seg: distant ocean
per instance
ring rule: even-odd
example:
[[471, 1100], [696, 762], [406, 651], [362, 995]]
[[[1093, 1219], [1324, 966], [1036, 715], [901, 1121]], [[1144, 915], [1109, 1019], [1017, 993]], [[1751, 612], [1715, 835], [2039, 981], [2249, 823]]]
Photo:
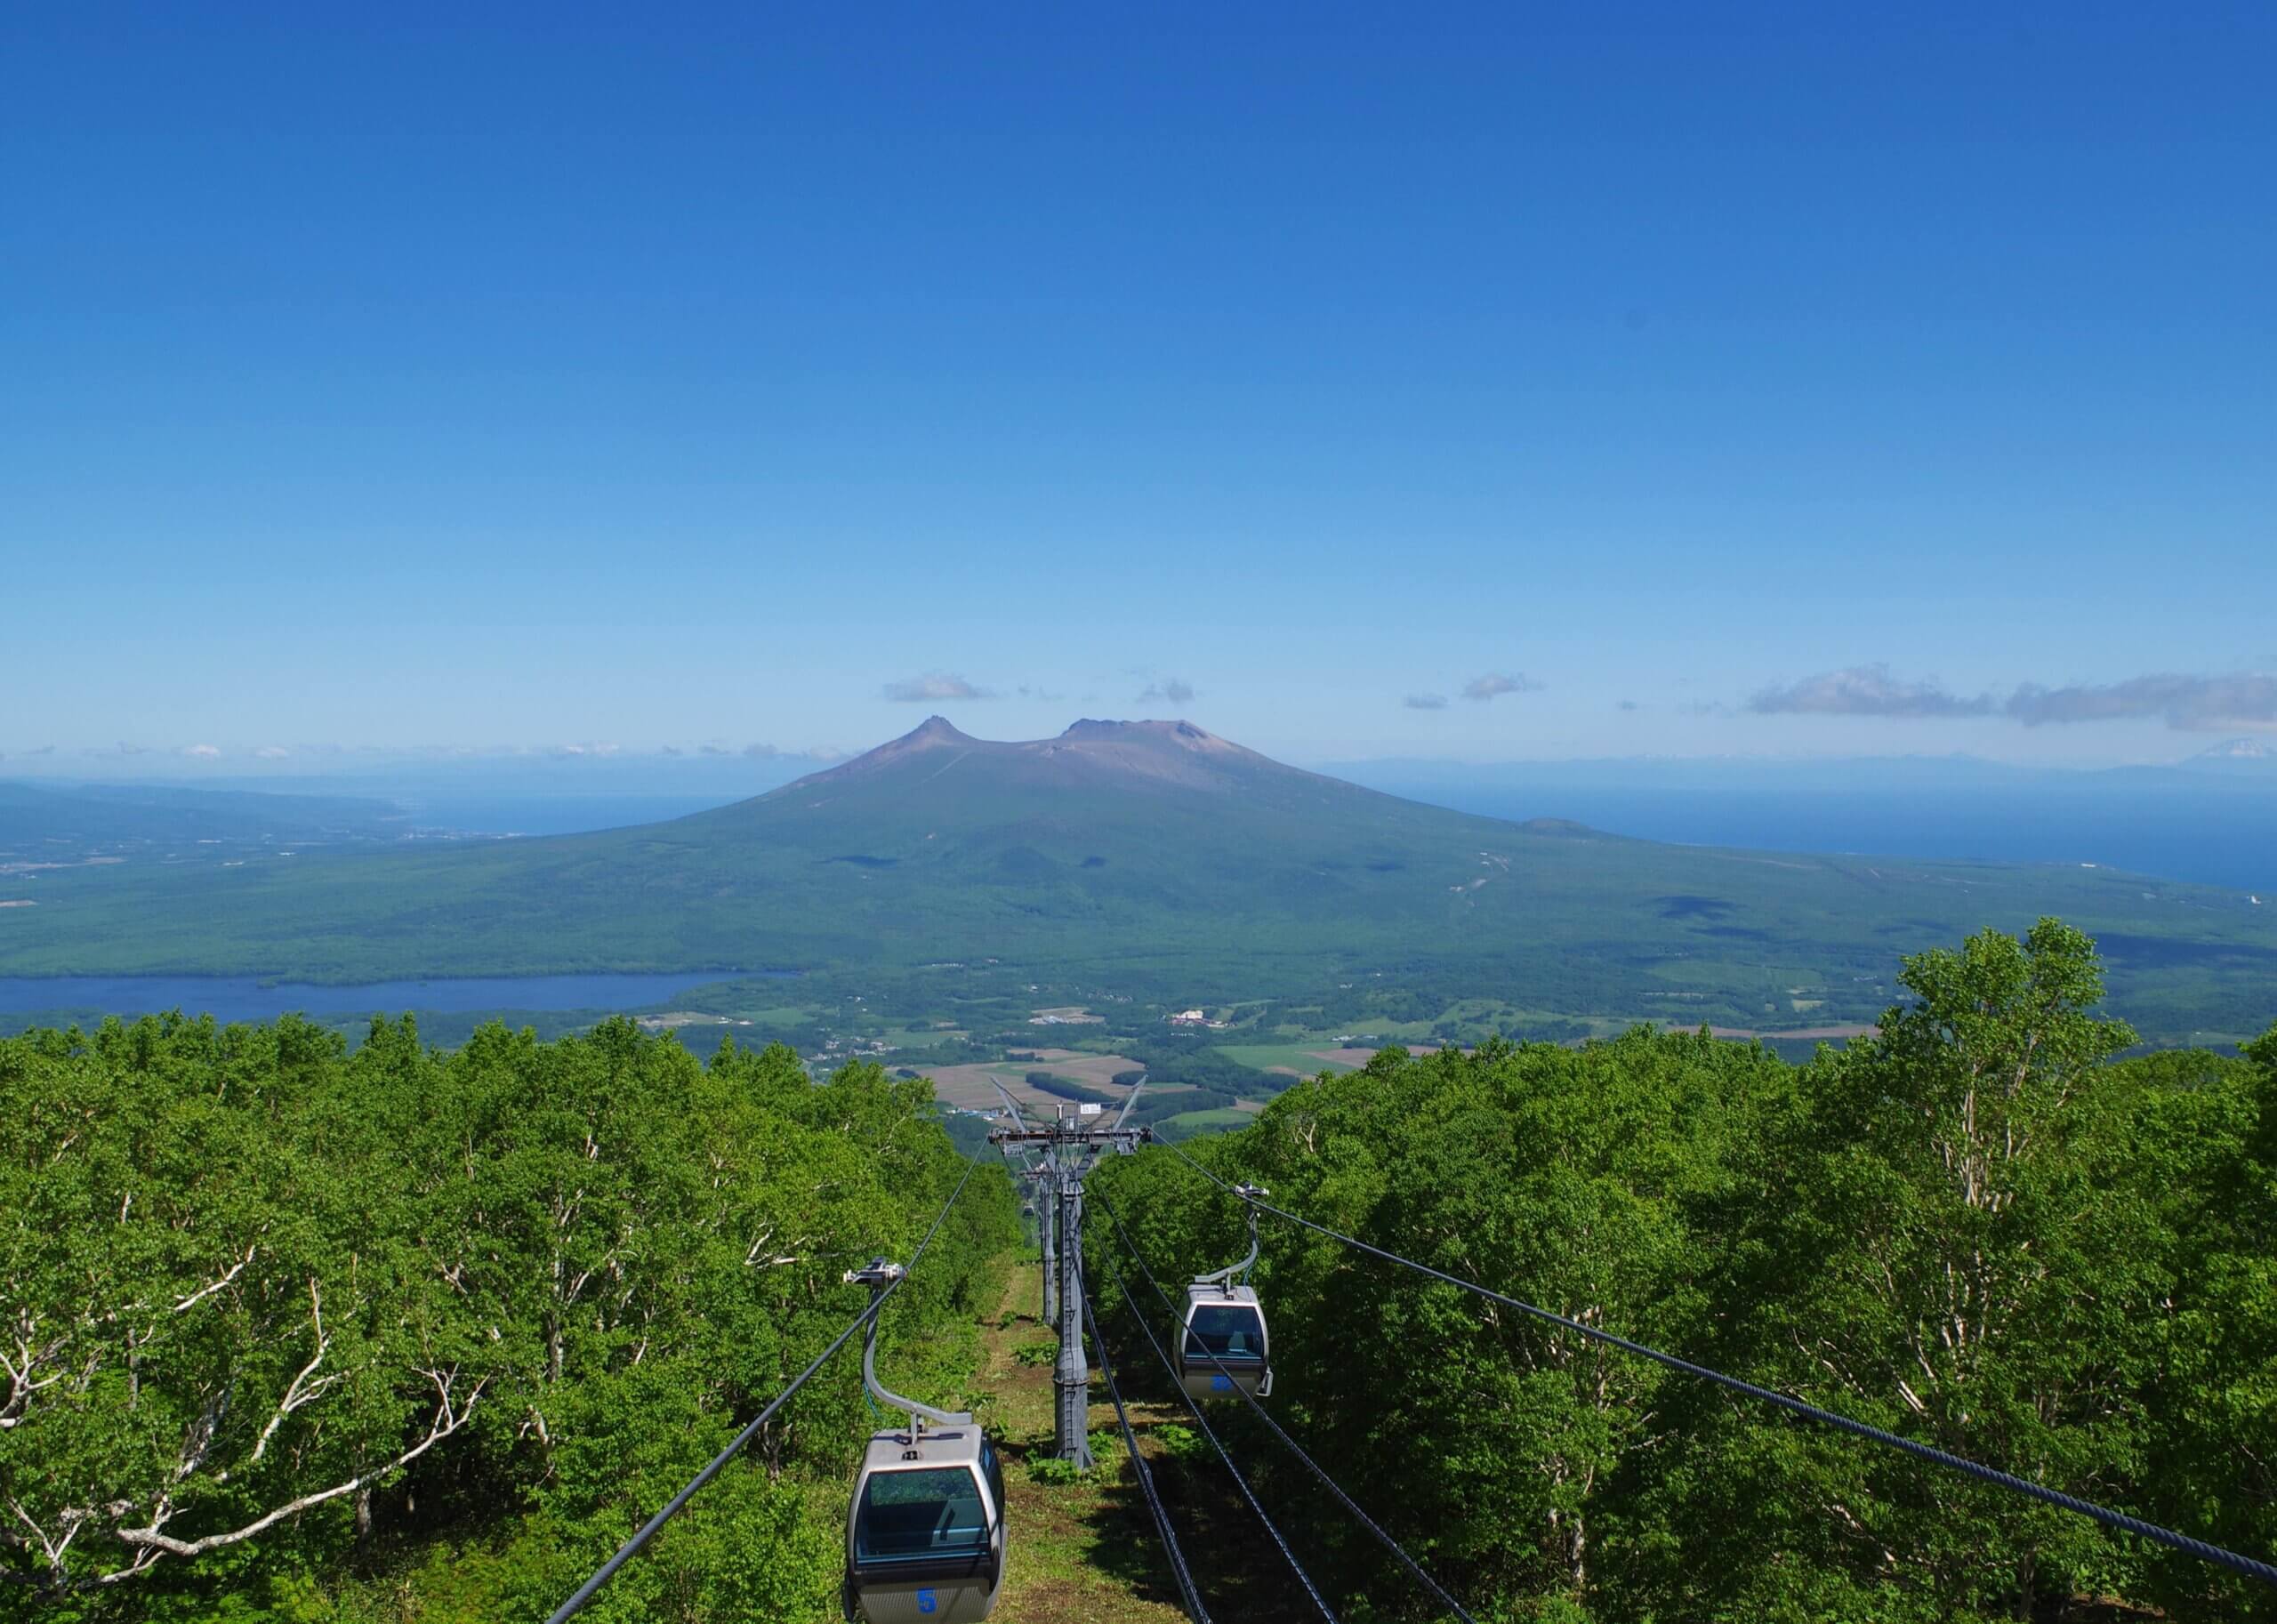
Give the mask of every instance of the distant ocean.
[[1498, 768], [1471, 777], [1436, 771], [1426, 775], [1360, 763], [1340, 770], [1372, 787], [1465, 811], [1504, 818], [1561, 817], [1612, 832], [1657, 840], [1758, 849], [2027, 862], [2088, 863], [2155, 876], [2257, 892], [2277, 907], [2277, 781], [2235, 782], [2184, 774], [1986, 774], [1919, 784], [1878, 782], [1858, 788], [1814, 782], [1718, 782], [1671, 771], [1659, 782], [1609, 782], [1562, 764], [1536, 772], [1533, 784], [1509, 781], [1517, 769]]

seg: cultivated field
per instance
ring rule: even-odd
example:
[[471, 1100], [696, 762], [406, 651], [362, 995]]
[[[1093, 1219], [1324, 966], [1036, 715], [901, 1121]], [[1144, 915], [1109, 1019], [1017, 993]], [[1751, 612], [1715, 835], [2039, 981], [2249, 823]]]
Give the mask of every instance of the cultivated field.
[[1024, 1107], [1032, 1107], [1049, 1116], [1063, 1100], [1030, 1087], [1025, 1080], [1030, 1071], [1047, 1072], [1120, 1100], [1128, 1089], [1111, 1081], [1116, 1073], [1141, 1069], [1138, 1062], [1118, 1056], [1100, 1056], [1062, 1049], [1044, 1048], [1033, 1050], [1034, 1059], [917, 1068], [934, 1081], [937, 1098], [943, 1104], [972, 1110], [996, 1111], [1002, 1104], [990, 1081], [1002, 1084]]

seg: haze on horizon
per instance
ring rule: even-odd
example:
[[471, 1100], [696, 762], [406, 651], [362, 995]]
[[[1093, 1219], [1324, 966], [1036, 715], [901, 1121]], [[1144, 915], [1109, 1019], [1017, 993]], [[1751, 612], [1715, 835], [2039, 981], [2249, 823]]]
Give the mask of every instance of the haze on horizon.
[[97, 5], [0, 21], [0, 181], [11, 199], [0, 395], [0, 776], [261, 775], [390, 752], [764, 758], [779, 776], [897, 736], [935, 710], [983, 738], [1048, 736], [1076, 717], [1183, 717], [1284, 760], [1946, 754], [2088, 765], [2174, 760], [2277, 728], [2273, 424], [2277, 222], [2261, 201], [2277, 149], [2270, 12], [2091, 17], [2052, 8], [1873, 19], [1765, 8], [1742, 25], [1650, 6], [1578, 23], [1460, 9], [1430, 29], [1311, 10], [1095, 20], [1004, 10], [984, 20], [684, 10], [664, 29], [594, 8], [458, 11], [422, 31], [277, 7], [212, 20]]

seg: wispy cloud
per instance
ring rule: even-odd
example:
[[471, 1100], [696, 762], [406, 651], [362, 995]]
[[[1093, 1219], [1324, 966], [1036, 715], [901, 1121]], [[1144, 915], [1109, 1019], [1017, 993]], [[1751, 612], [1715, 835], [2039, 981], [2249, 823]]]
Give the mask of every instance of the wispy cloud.
[[1632, 699], [1623, 698], [1617, 703], [1617, 709], [1625, 712], [1633, 712], [1641, 709], [1639, 703]]
[[1907, 680], [1895, 677], [1886, 664], [1877, 663], [1817, 674], [1786, 685], [1766, 687], [1749, 698], [1745, 708], [1752, 713], [1872, 716], [1894, 718], [1970, 717], [1993, 712], [1996, 703], [1990, 694], [1968, 696], [1952, 695], [1933, 680]]
[[1476, 678], [1465, 685], [1462, 693], [1466, 699], [1481, 702], [1490, 701], [1500, 695], [1535, 691], [1538, 686], [1521, 673], [1487, 673]]
[[288, 748], [272, 745], [256, 747], [252, 753], [257, 759], [264, 760], [278, 760], [289, 758], [292, 752]]
[[1039, 686], [1021, 685], [1015, 690], [1020, 698], [1047, 703], [1055, 703], [1065, 697], [1060, 693], [1050, 691]]
[[728, 747], [715, 743], [707, 743], [699, 746], [698, 753], [704, 756], [724, 756], [733, 753]]
[[2152, 718], [2177, 731], [2277, 730], [2277, 675], [2255, 671], [2213, 676], [2154, 673], [2109, 684], [2020, 685], [2002, 702], [1988, 692], [1972, 695], [1952, 694], [1932, 679], [1911, 680], [1895, 677], [1886, 664], [1877, 663], [1823, 673], [1762, 689], [1748, 699], [1745, 709], [1754, 714], [1805, 714], [1912, 718], [1970, 718], [2002, 714], [2030, 728]]
[[1403, 702], [1404, 708], [1420, 711], [1437, 711], [1446, 709], [1448, 702], [1445, 696], [1436, 693], [1420, 693], [1407, 695]]
[[219, 748], [207, 744], [197, 744], [182, 747], [179, 753], [187, 758], [207, 760], [219, 759], [222, 753]]
[[2160, 718], [2172, 729], [2185, 731], [2257, 730], [2277, 728], [2277, 674], [2239, 673], [2211, 678], [2156, 673], [2107, 685], [2077, 685], [2052, 688], [2029, 683], [2018, 687], [2006, 704], [2007, 712], [2028, 727], [2142, 718]]
[[28, 758], [48, 757], [55, 754], [55, 744], [50, 744], [20, 753]]
[[[755, 742], [744, 747], [739, 753], [748, 759], [768, 760], [808, 760], [825, 763], [844, 759], [844, 752], [825, 747], [816, 747], [796, 751], [784, 750], [769, 743]], [[707, 745], [704, 753], [723, 754], [727, 752]]]
[[1163, 703], [1179, 705], [1187, 704], [1195, 695], [1195, 691], [1190, 684], [1174, 677], [1152, 682], [1136, 696], [1134, 703]]
[[987, 700], [996, 696], [993, 691], [975, 685], [958, 674], [936, 672], [885, 684], [882, 697], [896, 703], [918, 703]]

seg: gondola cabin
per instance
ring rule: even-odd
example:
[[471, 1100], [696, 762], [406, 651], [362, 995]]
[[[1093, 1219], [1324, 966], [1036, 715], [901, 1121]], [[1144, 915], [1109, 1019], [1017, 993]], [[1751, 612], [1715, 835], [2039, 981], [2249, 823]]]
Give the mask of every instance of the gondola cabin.
[[877, 1624], [969, 1624], [989, 1618], [1003, 1581], [1005, 1567], [1004, 1486], [996, 1449], [978, 1426], [967, 1421], [943, 1430], [879, 1432], [870, 1441], [849, 1509], [847, 1612]]
[[1253, 1287], [1199, 1281], [1187, 1288], [1180, 1349], [1180, 1375], [1186, 1392], [1195, 1398], [1232, 1398], [1237, 1390], [1262, 1397], [1270, 1394], [1269, 1347], [1265, 1315]]

